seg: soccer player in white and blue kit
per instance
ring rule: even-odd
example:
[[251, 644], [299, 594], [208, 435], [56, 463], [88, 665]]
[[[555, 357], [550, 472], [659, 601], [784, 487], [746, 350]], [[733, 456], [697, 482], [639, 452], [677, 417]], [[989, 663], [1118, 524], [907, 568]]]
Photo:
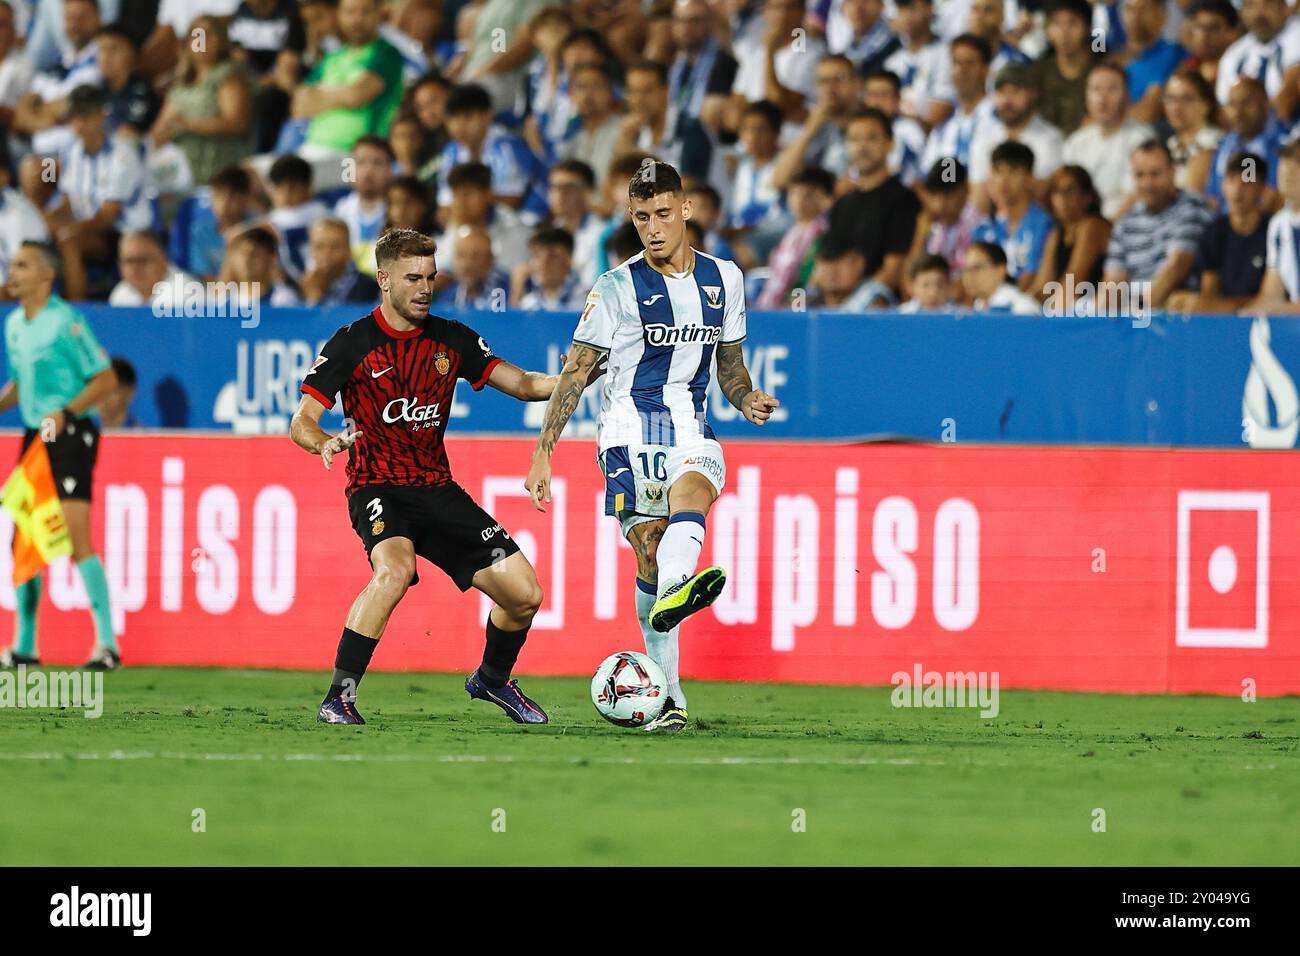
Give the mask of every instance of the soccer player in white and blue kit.
[[730, 402], [757, 426], [766, 423], [779, 402], [753, 386], [741, 352], [746, 330], [743, 275], [736, 265], [690, 248], [684, 227], [692, 212], [677, 171], [669, 164], [646, 159], [629, 184], [629, 212], [645, 250], [597, 278], [579, 321], [568, 360], [549, 403], [526, 485], [539, 511], [550, 498], [550, 457], [587, 384], [606, 373], [599, 417], [599, 461], [606, 478], [606, 513], [617, 517], [638, 558], [636, 608], [648, 654], [665, 670], [668, 700], [660, 716], [645, 727], [650, 731], [679, 731], [688, 724], [687, 703], [678, 675], [678, 626], [686, 617], [712, 604], [725, 586], [726, 572], [717, 566], [696, 572], [703, 543], [707, 513], [725, 485], [725, 455], [706, 418], [706, 392], [716, 356], [718, 384]]

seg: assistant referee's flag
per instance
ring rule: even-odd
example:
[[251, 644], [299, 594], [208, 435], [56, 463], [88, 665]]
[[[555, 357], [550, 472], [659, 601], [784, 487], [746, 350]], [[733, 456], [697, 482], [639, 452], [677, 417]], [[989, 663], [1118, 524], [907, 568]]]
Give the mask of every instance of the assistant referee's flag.
[[18, 585], [30, 580], [55, 558], [72, 554], [72, 546], [64, 515], [57, 492], [45, 442], [41, 440], [33, 440], [0, 492], [0, 503], [11, 515], [15, 525], [13, 583]]

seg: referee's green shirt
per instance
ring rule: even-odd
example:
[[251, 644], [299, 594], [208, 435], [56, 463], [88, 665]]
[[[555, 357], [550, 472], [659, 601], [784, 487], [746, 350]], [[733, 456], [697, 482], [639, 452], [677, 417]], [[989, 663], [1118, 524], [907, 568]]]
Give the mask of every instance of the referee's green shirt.
[[110, 359], [83, 316], [58, 296], [51, 296], [44, 308], [31, 320], [27, 319], [21, 306], [13, 308], [5, 319], [6, 362], [10, 379], [17, 382], [19, 393], [19, 409], [24, 425], [29, 428], [39, 428], [43, 417], [61, 410], [80, 393], [94, 376], [110, 367]]

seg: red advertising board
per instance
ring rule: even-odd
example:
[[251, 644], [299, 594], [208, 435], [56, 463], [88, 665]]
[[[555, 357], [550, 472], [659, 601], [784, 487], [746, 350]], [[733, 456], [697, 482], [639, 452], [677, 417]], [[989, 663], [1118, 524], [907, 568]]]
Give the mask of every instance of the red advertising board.
[[[1300, 453], [729, 442], [727, 492], [713, 507], [703, 559], [729, 569], [729, 584], [718, 604], [683, 626], [682, 669], [686, 678], [884, 685], [898, 671], [998, 671], [1001, 686], [1127, 692], [1300, 693]], [[108, 435], [97, 472], [95, 531], [112, 584], [124, 658], [129, 664], [329, 668], [347, 608], [368, 577], [368, 563], [346, 517], [342, 468], [328, 474], [286, 437]], [[554, 458], [555, 497], [546, 516], [532, 510], [523, 487], [531, 441], [452, 436], [449, 449], [457, 478], [510, 532], [534, 561], [547, 596], [521, 660], [521, 673], [587, 675], [608, 652], [642, 646], [634, 614], [634, 557], [603, 509], [603, 482], [591, 441], [565, 440]], [[421, 580], [398, 608], [373, 662], [378, 669], [467, 670], [479, 660], [486, 606], [476, 591], [462, 596], [436, 569], [421, 562]], [[50, 663], [83, 659], [93, 639], [75, 569], [63, 562], [48, 570], [40, 627], [41, 655]], [[13, 610], [9, 555], [0, 556], [0, 606]]]

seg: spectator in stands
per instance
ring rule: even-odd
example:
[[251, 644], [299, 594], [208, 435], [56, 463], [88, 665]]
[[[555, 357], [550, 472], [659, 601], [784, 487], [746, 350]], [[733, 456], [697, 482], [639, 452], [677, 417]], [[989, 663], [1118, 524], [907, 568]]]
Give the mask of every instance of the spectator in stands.
[[861, 82], [850, 60], [842, 55], [828, 55], [817, 64], [815, 76], [816, 100], [798, 133], [779, 153], [773, 175], [773, 184], [783, 190], [800, 171], [809, 166], [816, 166], [839, 176], [845, 168], [844, 128], [848, 120], [860, 106]]
[[437, 161], [450, 140], [446, 127], [446, 105], [454, 84], [439, 73], [429, 73], [417, 80], [405, 93], [397, 115], [411, 115], [418, 120], [423, 132], [419, 164], [421, 178], [427, 177], [426, 168], [434, 171], [430, 181], [436, 182]]
[[975, 241], [968, 250], [961, 276], [965, 293], [975, 312], [1008, 313], [1023, 315], [1042, 315], [1042, 307], [1009, 280], [1007, 269], [1007, 257], [1000, 245], [985, 241]]
[[[1213, 158], [1205, 194], [1221, 208], [1223, 204], [1222, 182], [1231, 156], [1244, 151], [1262, 157], [1267, 161], [1271, 176], [1267, 186], [1275, 188], [1279, 151], [1288, 132], [1271, 112], [1263, 84], [1254, 79], [1243, 77], [1234, 84], [1229, 93], [1226, 110], [1229, 126], [1228, 132], [1220, 141]], [[1271, 210], [1277, 207], [1276, 196], [1270, 191], [1268, 203]]]
[[579, 279], [589, 287], [598, 276], [597, 267], [600, 241], [605, 229], [605, 221], [590, 208], [596, 182], [594, 172], [588, 164], [577, 158], [559, 161], [551, 168], [548, 178], [548, 201], [550, 212], [547, 225], [567, 231], [572, 239], [572, 256]]
[[852, 244], [839, 241], [828, 234], [819, 246], [811, 279], [809, 306], [839, 311], [861, 312], [872, 308], [891, 305], [895, 300], [888, 288], [870, 278], [867, 271], [868, 263], [862, 251]]
[[451, 195], [451, 203], [440, 217], [445, 229], [437, 239], [440, 258], [449, 263], [455, 258], [455, 248], [467, 228], [485, 229], [490, 235], [496, 261], [507, 271], [517, 268], [527, 257], [527, 228], [508, 204], [493, 204], [492, 173], [483, 163], [468, 163], [453, 168], [446, 179]]
[[436, 303], [441, 306], [462, 309], [489, 309], [499, 311], [509, 306], [509, 279], [506, 273], [496, 268], [492, 240], [487, 230], [480, 226], [468, 226], [459, 233], [450, 259], [453, 282], [438, 294]]
[[160, 0], [153, 30], [141, 43], [141, 72], [152, 78], [165, 76], [177, 66], [179, 52], [201, 37], [194, 32], [196, 26], [195, 21], [201, 16], [213, 16], [228, 19], [238, 6], [237, 0]]
[[559, 147], [569, 135], [573, 110], [568, 88], [570, 78], [563, 70], [561, 52], [564, 40], [573, 28], [573, 17], [570, 11], [561, 5], [541, 8], [531, 19], [526, 30], [529, 41], [536, 50], [524, 73], [523, 91], [525, 111], [522, 134], [531, 151], [545, 163], [554, 162]]
[[738, 68], [737, 61], [722, 45], [715, 34], [715, 16], [708, 0], [673, 0], [671, 17], [671, 29], [675, 55], [669, 66], [669, 97], [674, 109], [699, 120], [706, 95], [727, 95], [733, 86]]
[[[117, 261], [122, 277], [108, 297], [109, 306], [132, 307], [151, 306], [156, 310], [172, 310], [183, 309], [185, 298], [185, 284], [195, 280], [176, 264], [169, 262], [164, 240], [155, 232], [146, 229], [123, 233], [118, 245]], [[169, 314], [181, 314], [178, 310]]]
[[992, 54], [989, 72], [989, 79], [995, 81], [1005, 67], [1018, 64], [1028, 64], [1029, 56], [1004, 38], [1002, 29], [1006, 11], [1003, 0], [969, 0], [968, 9], [967, 32], [984, 40]]
[[964, 263], [965, 253], [985, 219], [970, 200], [968, 177], [965, 167], [954, 159], [943, 159], [931, 168], [921, 189], [922, 209], [917, 219], [909, 260], [914, 263], [926, 255], [940, 255], [955, 269], [960, 270]]
[[414, 114], [398, 112], [390, 125], [388, 144], [394, 159], [392, 168], [395, 175], [410, 176], [430, 185], [436, 194], [438, 167], [437, 158], [425, 159], [425, 147], [426, 133], [423, 125]]
[[787, 192], [787, 202], [794, 221], [773, 250], [768, 260], [768, 275], [755, 306], [762, 309], [789, 309], [791, 291], [807, 286], [814, 265], [816, 244], [828, 227], [830, 209], [834, 201], [835, 179], [828, 170], [808, 165], [790, 181]]
[[14, 111], [12, 131], [31, 137], [33, 151], [45, 154], [59, 153], [70, 145], [73, 134], [65, 124], [69, 98], [72, 91], [81, 86], [100, 87], [104, 81], [98, 62], [98, 48], [94, 41], [102, 25], [96, 0], [65, 0], [63, 7], [63, 23], [68, 43], [58, 69], [40, 71], [31, 78], [30, 91], [20, 98]]
[[1174, 74], [1166, 85], [1163, 100], [1165, 115], [1172, 132], [1166, 142], [1174, 159], [1178, 187], [1202, 193], [1208, 180], [1215, 149], [1224, 134], [1213, 122], [1218, 107], [1211, 84], [1196, 69], [1184, 69]]
[[[304, 26], [305, 42], [301, 74], [308, 76], [322, 63], [327, 55], [341, 48], [338, 0], [299, 0], [299, 12]], [[291, 116], [292, 112], [292, 97], [291, 93]]]
[[537, 11], [552, 4], [547, 0], [484, 0], [471, 7], [470, 34], [463, 38], [464, 58], [450, 65], [449, 72], [458, 82], [479, 84], [489, 91], [493, 111], [513, 108], [521, 73], [535, 49], [528, 36], [527, 25]]
[[63, 198], [50, 217], [58, 226], [56, 237], [64, 259], [66, 296], [71, 300], [84, 298], [88, 290], [86, 266], [108, 266], [113, 260], [121, 232], [153, 228], [154, 214], [148, 190], [148, 176], [137, 142], [107, 131], [106, 97], [100, 87], [80, 86], [68, 95], [68, 118], [75, 137], [61, 164], [59, 185]]
[[729, 239], [738, 247], [742, 245], [751, 253], [746, 257], [750, 266], [766, 260], [768, 254], [790, 222], [780, 190], [772, 183], [782, 119], [780, 108], [768, 101], [757, 101], [747, 106], [741, 123], [737, 155], [739, 160], [732, 179], [733, 186], [728, 197], [728, 208], [724, 220]]
[[191, 200], [191, 213], [187, 215], [178, 214], [172, 228], [171, 254], [182, 268], [206, 281], [218, 275], [225, 253], [225, 237], [248, 222], [256, 209], [251, 175], [241, 166], [229, 166], [216, 173], [206, 194], [202, 191]]
[[1043, 182], [1062, 162], [1063, 138], [1059, 130], [1041, 117], [1036, 110], [1037, 95], [1032, 68], [1022, 64], [1006, 66], [997, 76], [994, 94], [995, 116], [977, 125], [971, 144], [970, 178], [973, 183], [981, 185], [989, 178], [992, 151], [1002, 142], [1013, 140], [1023, 143], [1031, 149], [1035, 157], [1034, 176]]
[[[356, 303], [376, 304], [381, 296], [375, 278], [358, 270], [350, 225], [341, 218], [327, 217], [313, 223], [309, 232], [310, 265], [299, 283], [301, 297], [307, 305], [338, 305]], [[370, 260], [373, 268], [373, 249]]]
[[880, 0], [842, 0], [838, 8], [848, 30], [841, 37], [834, 37], [829, 52], [846, 56], [861, 75], [885, 68], [886, 59], [902, 48], [902, 41], [891, 29], [885, 14], [885, 4]]
[[57, 187], [57, 160], [53, 157], [28, 154], [19, 163], [18, 170], [19, 190], [45, 220], [62, 199]]
[[[807, 105], [813, 100], [816, 63], [828, 50], [817, 36], [802, 29], [805, 13], [805, 0], [765, 0], [762, 13], [763, 33], [733, 37], [733, 49], [738, 65], [723, 126], [733, 132], [737, 131], [745, 103], [767, 99], [777, 104], [788, 119], [798, 122], [807, 116]], [[850, 5], [872, 7], [876, 10], [876, 21], [883, 24], [881, 0], [846, 0], [846, 8]], [[858, 41], [856, 37], [847, 50], [834, 50], [830, 52], [845, 52], [852, 59], [873, 44], [873, 40]], [[884, 32], [893, 39], [892, 45], [879, 47], [880, 61], [897, 46], [897, 41], [884, 25]], [[870, 69], [880, 64], [865, 55], [856, 65]]]
[[205, 43], [185, 43], [180, 56], [176, 82], [168, 92], [164, 105], [150, 132], [156, 147], [173, 141], [185, 155], [194, 185], [206, 184], [217, 170], [239, 162], [251, 154], [253, 147], [252, 87], [244, 67], [236, 58], [221, 21], [207, 16], [194, 20], [194, 29], [204, 31]]
[[884, 60], [883, 69], [899, 77], [902, 85], [899, 113], [918, 122], [927, 130], [936, 126], [952, 114], [953, 107], [950, 101], [949, 54], [946, 44], [937, 40], [932, 28], [934, 10], [932, 0], [894, 0], [896, 12], [892, 26], [900, 41], [900, 47]]
[[702, 184], [688, 187], [686, 193], [692, 204], [692, 219], [700, 228], [709, 253], [718, 257], [735, 260], [737, 255], [730, 243], [725, 237], [724, 228], [723, 204], [720, 194], [711, 186]]
[[1266, 273], [1258, 296], [1241, 310], [1242, 315], [1268, 314], [1300, 314], [1300, 238], [1300, 179], [1300, 140], [1290, 140], [1280, 151], [1279, 158], [1281, 167], [1277, 175], [1278, 189], [1285, 204], [1270, 220], [1267, 231]]
[[1111, 225], [1101, 214], [1101, 201], [1086, 169], [1079, 165], [1067, 164], [1056, 171], [1049, 180], [1049, 206], [1053, 219], [1053, 228], [1049, 234], [1033, 291], [1043, 297], [1048, 283], [1060, 283], [1061, 289], [1057, 298], [1066, 315], [1090, 314], [1085, 302], [1082, 312], [1076, 313], [1076, 304], [1085, 293], [1083, 283], [1090, 283], [1094, 286], [1103, 278], [1103, 265], [1111, 233]]
[[1122, 212], [1126, 200], [1133, 192], [1130, 158], [1136, 147], [1155, 136], [1152, 127], [1125, 117], [1128, 102], [1125, 72], [1113, 62], [1107, 61], [1093, 66], [1087, 77], [1086, 104], [1088, 123], [1066, 138], [1063, 155], [1087, 170], [1102, 201], [1102, 214], [1113, 219]]
[[1051, 0], [1047, 7], [1046, 34], [1050, 44], [1049, 54], [1035, 64], [1039, 93], [1038, 108], [1043, 118], [1068, 136], [1076, 131], [1084, 122], [1086, 93], [1089, 71], [1096, 59], [1092, 42], [1092, 5], [1085, 0]]
[[617, 266], [640, 253], [643, 249], [640, 238], [635, 226], [630, 222], [625, 222], [609, 234], [604, 243], [604, 251], [606, 259], [611, 267]]
[[377, 136], [364, 136], [358, 139], [352, 150], [353, 175], [343, 177], [352, 182], [353, 189], [334, 205], [334, 215], [346, 223], [350, 232], [353, 261], [362, 273], [372, 276], [375, 271], [374, 246], [382, 232], [387, 217], [386, 194], [392, 179], [392, 171], [395, 157], [387, 141]]
[[898, 312], [905, 313], [930, 312], [947, 310], [952, 307], [951, 296], [951, 279], [949, 263], [941, 255], [927, 254], [916, 260], [912, 265], [909, 272], [912, 297], [900, 306]]
[[111, 366], [114, 372], [115, 386], [96, 408], [102, 429], [121, 429], [138, 428], [140, 423], [131, 410], [131, 405], [136, 395], [138, 380], [136, 369], [127, 359], [115, 355], [111, 360]]
[[604, 184], [621, 135], [623, 116], [616, 108], [612, 83], [604, 67], [588, 64], [576, 67], [570, 78], [569, 93], [572, 100], [576, 123], [573, 133], [557, 150], [561, 160], [577, 159], [589, 164], [596, 176], [598, 186]]
[[[651, 61], [640, 61], [628, 69], [625, 90], [627, 114], [623, 120], [616, 149], [617, 153], [636, 152], [643, 156], [648, 154], [675, 166], [684, 178], [691, 177], [722, 189], [727, 181], [721, 151], [714, 148], [712, 139], [700, 122], [683, 113], [669, 113], [667, 71], [662, 65]], [[738, 118], [732, 129], [738, 129]]]
[[1164, 37], [1167, 14], [1165, 0], [1122, 0], [1122, 14], [1128, 45], [1117, 56], [1118, 62], [1122, 64], [1126, 75], [1131, 118], [1139, 122], [1150, 123], [1159, 120], [1162, 114], [1160, 98], [1165, 83], [1189, 54], [1181, 45]]
[[1035, 201], [1034, 158], [1032, 150], [1022, 142], [1006, 141], [993, 150], [988, 192], [996, 212], [976, 229], [974, 240], [998, 244], [1006, 254], [1008, 276], [1023, 292], [1033, 289], [1052, 224], [1051, 216]]
[[902, 281], [904, 262], [912, 242], [920, 202], [888, 169], [888, 158], [892, 149], [892, 122], [880, 110], [865, 109], [850, 121], [847, 130], [847, 145], [850, 169], [856, 171], [856, 188], [840, 197], [830, 210], [827, 240], [840, 247], [853, 246], [863, 253], [868, 277], [879, 285], [896, 293]]
[[265, 228], [254, 226], [243, 230], [230, 239], [218, 282], [213, 286], [214, 298], [209, 307], [248, 305], [255, 302], [262, 306], [285, 307], [301, 305], [301, 301], [293, 286], [287, 283], [279, 259], [279, 251], [276, 238]]
[[[448, 171], [467, 163], [481, 163], [490, 171], [492, 202], [514, 209], [535, 219], [545, 212], [545, 199], [536, 180], [542, 168], [523, 139], [493, 121], [492, 102], [485, 87], [470, 84], [454, 88], [447, 102], [447, 124], [450, 140], [441, 157], [441, 170]], [[445, 181], [440, 188], [438, 203], [441, 208], [451, 203], [451, 184]]]
[[953, 159], [968, 170], [971, 159], [970, 147], [978, 128], [994, 119], [993, 99], [988, 95], [988, 72], [992, 54], [987, 41], [972, 34], [961, 34], [950, 43], [950, 82], [956, 102], [953, 114], [929, 134], [922, 160], [922, 169], [929, 171], [944, 158]]
[[400, 53], [377, 33], [384, 6], [380, 0], [339, 0], [338, 24], [343, 46], [327, 54], [293, 94], [291, 109], [294, 118], [310, 120], [301, 154], [315, 164], [321, 184], [339, 182], [340, 162], [363, 135], [387, 136], [390, 123], [402, 95], [403, 61]]
[[397, 49], [403, 60], [403, 83], [409, 83], [428, 73], [430, 69], [441, 66], [442, 59], [437, 48], [437, 41], [443, 26], [442, 0], [392, 0], [387, 5], [387, 15], [379, 27], [379, 35]]
[[899, 77], [887, 71], [880, 71], [867, 77], [864, 86], [864, 105], [881, 111], [892, 119], [893, 145], [889, 163], [891, 171], [898, 175], [904, 184], [910, 187], [922, 177], [920, 162], [925, 147], [926, 137], [924, 130], [916, 120], [900, 114], [902, 89]]
[[11, 129], [15, 111], [22, 97], [29, 91], [34, 75], [34, 67], [18, 41], [13, 8], [7, 0], [0, 0], [0, 128]]
[[113, 23], [101, 28], [96, 38], [97, 54], [108, 102], [109, 129], [135, 136], [145, 136], [152, 126], [161, 108], [161, 102], [149, 81], [136, 71], [138, 54], [130, 33], [122, 24]]
[[1234, 313], [1258, 295], [1265, 276], [1269, 218], [1264, 211], [1266, 162], [1262, 157], [1236, 153], [1229, 161], [1229, 172], [1222, 185], [1226, 208], [1207, 228], [1198, 247], [1195, 269], [1199, 277], [1199, 292], [1184, 291], [1175, 293], [1168, 301], [1170, 311], [1189, 312]]
[[290, 154], [277, 158], [269, 171], [271, 206], [267, 218], [279, 236], [279, 265], [287, 276], [295, 280], [301, 277], [307, 266], [309, 228], [313, 222], [330, 214], [329, 207], [312, 196], [313, 168], [301, 157]]
[[591, 285], [581, 280], [573, 270], [574, 252], [574, 240], [571, 233], [560, 227], [542, 227], [529, 238], [530, 257], [516, 277], [512, 299], [521, 310], [580, 311]]
[[[618, 264], [609, 262], [604, 253], [607, 248], [609, 236], [630, 220], [628, 209], [628, 188], [631, 177], [639, 170], [642, 160], [635, 152], [618, 156], [611, 164], [609, 173], [597, 199], [596, 211], [605, 218], [605, 225], [600, 239], [602, 254], [597, 270], [599, 274]], [[693, 206], [693, 217], [698, 216], [700, 210]]]
[[380, 235], [391, 229], [412, 229], [426, 235], [435, 235], [440, 231], [434, 216], [435, 208], [428, 188], [419, 180], [409, 176], [398, 176], [389, 185], [386, 196], [387, 219]]
[[8, 291], [4, 288], [8, 280], [9, 264], [24, 242], [31, 241], [48, 243], [51, 237], [45, 220], [41, 213], [22, 192], [5, 185], [0, 191], [0, 296], [8, 298]]
[[281, 128], [290, 115], [290, 100], [301, 72], [306, 42], [306, 32], [295, 0], [241, 0], [229, 25], [229, 39], [235, 47], [237, 56], [245, 65], [253, 81], [254, 149], [261, 154], [273, 150]]
[[1297, 84], [1286, 82], [1287, 73], [1300, 62], [1300, 23], [1289, 19], [1291, 11], [1285, 0], [1244, 0], [1240, 8], [1242, 25], [1249, 31], [1230, 45], [1220, 58], [1216, 82], [1216, 94], [1220, 103], [1227, 107], [1233, 88], [1241, 78], [1250, 78], [1263, 84], [1274, 111], [1280, 116], [1289, 117], [1293, 114], [1300, 91], [1288, 88]]
[[1188, 9], [1187, 30], [1189, 56], [1180, 69], [1194, 71], [1209, 85], [1212, 92], [1218, 75], [1220, 62], [1225, 52], [1240, 36], [1237, 8], [1228, 0], [1195, 0]]
[[1149, 294], [1142, 295], [1148, 308], [1162, 308], [1170, 295], [1182, 288], [1194, 264], [1196, 249], [1213, 214], [1199, 197], [1177, 189], [1172, 159], [1164, 143], [1153, 140], [1139, 146], [1132, 159], [1137, 201], [1116, 223], [1108, 247], [1104, 268], [1104, 280], [1109, 283], [1134, 282], [1151, 284]]

